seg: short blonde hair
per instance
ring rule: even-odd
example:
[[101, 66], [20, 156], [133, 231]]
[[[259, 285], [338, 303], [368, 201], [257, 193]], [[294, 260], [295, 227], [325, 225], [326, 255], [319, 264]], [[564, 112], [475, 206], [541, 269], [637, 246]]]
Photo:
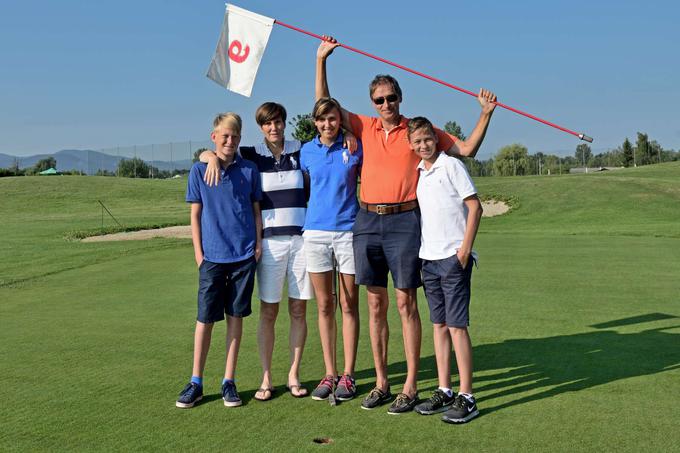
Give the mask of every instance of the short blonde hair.
[[241, 136], [242, 122], [241, 117], [237, 114], [233, 112], [224, 112], [216, 115], [213, 122], [213, 130], [217, 129], [220, 126], [225, 126], [235, 130]]

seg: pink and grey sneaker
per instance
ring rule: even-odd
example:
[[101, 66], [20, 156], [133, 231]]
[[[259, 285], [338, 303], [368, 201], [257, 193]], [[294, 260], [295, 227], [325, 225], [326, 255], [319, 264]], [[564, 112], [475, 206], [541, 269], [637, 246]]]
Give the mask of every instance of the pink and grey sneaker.
[[332, 394], [335, 376], [327, 375], [322, 379], [318, 385], [314, 390], [311, 395], [313, 400], [326, 400]]
[[350, 400], [354, 398], [356, 394], [356, 387], [354, 378], [347, 374], [343, 374], [345, 375], [340, 376], [336, 388], [335, 395], [336, 399], [342, 401], [346, 401]]

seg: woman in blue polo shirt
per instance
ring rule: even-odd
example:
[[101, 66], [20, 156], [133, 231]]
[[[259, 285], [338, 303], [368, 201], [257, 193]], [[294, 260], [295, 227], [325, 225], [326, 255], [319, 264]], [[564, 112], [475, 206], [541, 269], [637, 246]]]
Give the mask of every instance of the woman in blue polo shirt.
[[[311, 280], [318, 306], [318, 321], [326, 374], [312, 394], [313, 399], [324, 400], [330, 396], [336, 383], [335, 397], [340, 400], [349, 400], [355, 396], [356, 388], [353, 376], [357, 349], [359, 326], [358, 303], [358, 291], [355, 279], [352, 228], [359, 207], [357, 199], [357, 180], [362, 162], [362, 149], [360, 143], [356, 152], [351, 153], [343, 145], [343, 135], [341, 129], [341, 107], [334, 98], [322, 98], [316, 102], [312, 114], [319, 135], [313, 140], [303, 145], [300, 154], [301, 168], [310, 185], [310, 193], [303, 233], [307, 270]], [[344, 369], [342, 375], [338, 376], [335, 358], [336, 352], [337, 325], [335, 316], [336, 306], [332, 291], [333, 253], [337, 261], [339, 274], [339, 302], [341, 307], [344, 356]]]

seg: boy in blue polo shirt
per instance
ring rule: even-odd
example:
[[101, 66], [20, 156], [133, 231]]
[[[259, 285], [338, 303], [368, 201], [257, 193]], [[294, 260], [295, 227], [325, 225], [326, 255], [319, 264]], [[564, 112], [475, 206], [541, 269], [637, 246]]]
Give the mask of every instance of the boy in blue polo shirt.
[[[417, 196], [421, 211], [421, 245], [418, 256], [422, 259], [422, 275], [432, 323], [439, 387], [428, 400], [416, 406], [415, 411], [423, 416], [445, 411], [442, 420], [449, 423], [465, 423], [479, 414], [472, 390], [472, 378], [473, 370], [471, 341], [468, 333], [471, 272], [476, 256], [472, 249], [482, 213], [482, 208], [473, 183], [463, 163], [456, 158], [437, 151], [437, 138], [432, 125], [425, 117], [415, 117], [408, 122], [408, 137], [410, 145], [416, 154], [422, 159], [416, 170], [419, 174]], [[450, 360], [452, 344], [459, 372], [460, 386], [457, 396], [451, 391]]]
[[262, 229], [259, 202], [262, 196], [259, 172], [254, 164], [241, 158], [237, 152], [241, 134], [241, 119], [237, 114], [229, 112], [218, 115], [214, 120], [211, 138], [215, 145], [215, 152], [220, 162], [221, 179], [217, 186], [209, 187], [203, 180], [207, 164], [198, 162], [190, 170], [186, 199], [191, 205], [191, 227], [195, 258], [199, 271], [198, 312], [194, 340], [193, 370], [191, 380], [180, 393], [175, 406], [182, 408], [191, 408], [203, 397], [203, 374], [214, 323], [227, 318], [227, 328], [226, 339], [227, 351], [225, 375], [222, 384], [222, 394], [225, 406], [232, 407], [241, 405], [234, 378], [242, 331], [242, 318], [251, 314], [251, 302], [256, 264], [261, 252], [261, 235]]

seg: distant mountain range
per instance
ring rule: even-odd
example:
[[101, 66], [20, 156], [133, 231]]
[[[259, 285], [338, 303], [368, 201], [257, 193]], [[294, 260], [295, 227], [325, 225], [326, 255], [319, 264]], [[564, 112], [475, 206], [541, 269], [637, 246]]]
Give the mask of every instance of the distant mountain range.
[[[15, 162], [18, 162], [19, 168], [29, 168], [34, 166], [39, 160], [51, 157], [56, 158], [57, 170], [61, 171], [74, 170], [87, 174], [95, 174], [99, 169], [116, 172], [119, 160], [130, 157], [115, 156], [92, 150], [61, 150], [52, 154], [41, 154], [29, 156], [13, 156], [0, 153], [0, 168], [10, 168], [14, 166]], [[191, 168], [192, 162], [186, 159], [184, 160], [172, 161], [157, 160], [151, 161], [144, 159], [148, 164], [152, 164], [156, 169], [170, 171], [174, 169], [182, 170]]]

